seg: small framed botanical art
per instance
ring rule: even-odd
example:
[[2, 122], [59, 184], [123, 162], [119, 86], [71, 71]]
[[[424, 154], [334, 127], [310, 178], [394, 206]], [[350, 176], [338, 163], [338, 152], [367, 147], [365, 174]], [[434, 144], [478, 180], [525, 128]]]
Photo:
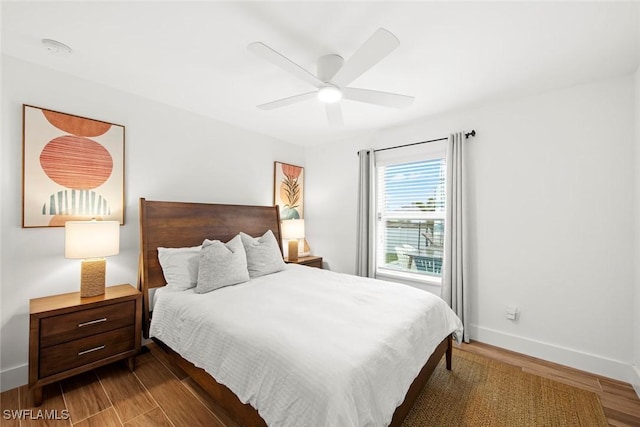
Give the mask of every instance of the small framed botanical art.
[[281, 220], [298, 219], [304, 219], [304, 214], [303, 204], [304, 196], [304, 168], [302, 167], [276, 161], [274, 167], [274, 204], [279, 206]]
[[40, 227], [63, 226], [66, 221], [88, 219], [115, 220], [124, 225], [124, 126], [27, 105], [23, 106], [23, 227]]

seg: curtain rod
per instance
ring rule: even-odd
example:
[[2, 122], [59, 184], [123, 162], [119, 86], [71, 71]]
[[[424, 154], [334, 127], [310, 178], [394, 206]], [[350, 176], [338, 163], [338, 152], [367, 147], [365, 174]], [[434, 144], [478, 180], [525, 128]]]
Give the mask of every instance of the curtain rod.
[[[382, 151], [393, 149], [406, 147], [433, 142], [448, 140], [448, 136], [443, 138], [435, 139], [424, 141], [412, 143], [384, 148], [373, 150], [373, 152], [377, 152]], [[475, 138], [476, 132], [477, 131], [473, 130], [472, 131], [465, 133], [465, 137], [467, 140], [470, 136]]]

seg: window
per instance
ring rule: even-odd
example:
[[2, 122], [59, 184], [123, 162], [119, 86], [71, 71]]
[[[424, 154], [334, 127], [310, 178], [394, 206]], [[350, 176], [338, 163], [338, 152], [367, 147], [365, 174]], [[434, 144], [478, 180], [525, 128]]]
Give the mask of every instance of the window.
[[406, 153], [376, 153], [376, 274], [399, 275], [418, 280], [440, 283], [442, 274], [444, 238], [446, 154], [446, 144], [430, 143], [429, 146], [414, 146]]

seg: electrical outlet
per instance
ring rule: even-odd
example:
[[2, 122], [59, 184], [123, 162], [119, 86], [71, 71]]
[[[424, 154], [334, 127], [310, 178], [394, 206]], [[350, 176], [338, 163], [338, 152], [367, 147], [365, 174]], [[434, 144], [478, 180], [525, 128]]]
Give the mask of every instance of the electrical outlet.
[[518, 308], [517, 307], [513, 305], [509, 305], [506, 309], [506, 318], [510, 320], [516, 320], [518, 312]]

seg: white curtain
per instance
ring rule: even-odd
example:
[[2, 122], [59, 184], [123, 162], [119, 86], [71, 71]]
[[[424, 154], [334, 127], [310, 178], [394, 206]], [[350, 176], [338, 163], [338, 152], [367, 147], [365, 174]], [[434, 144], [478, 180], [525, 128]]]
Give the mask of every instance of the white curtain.
[[366, 277], [374, 277], [374, 222], [372, 217], [374, 198], [374, 154], [373, 150], [362, 150], [358, 152], [359, 158], [359, 176], [358, 199], [357, 230], [356, 275]]
[[444, 268], [441, 292], [441, 296], [451, 307], [461, 320], [464, 326], [463, 340], [469, 343], [468, 326], [468, 301], [466, 289], [468, 285], [467, 264], [468, 264], [467, 223], [465, 216], [466, 181], [465, 162], [465, 136], [464, 131], [450, 135], [448, 141], [446, 163], [446, 208], [445, 225]]

